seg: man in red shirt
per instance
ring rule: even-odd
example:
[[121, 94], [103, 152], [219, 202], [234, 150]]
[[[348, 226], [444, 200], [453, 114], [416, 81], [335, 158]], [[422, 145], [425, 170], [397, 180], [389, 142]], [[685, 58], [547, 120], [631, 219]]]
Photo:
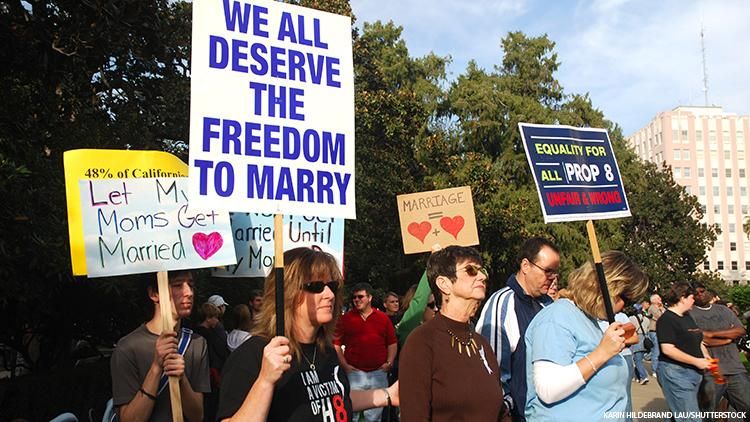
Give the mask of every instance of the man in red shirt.
[[[379, 388], [384, 388], [388, 386], [387, 373], [391, 368], [397, 352], [397, 340], [394, 328], [390, 320], [386, 314], [371, 306], [373, 287], [367, 283], [359, 283], [354, 286], [352, 295], [354, 308], [339, 319], [333, 343], [341, 364], [348, 375], [352, 390], [365, 390]], [[366, 422], [374, 422], [381, 420], [382, 408], [366, 410], [364, 414]], [[359, 416], [356, 412], [351, 420], [359, 421]]]

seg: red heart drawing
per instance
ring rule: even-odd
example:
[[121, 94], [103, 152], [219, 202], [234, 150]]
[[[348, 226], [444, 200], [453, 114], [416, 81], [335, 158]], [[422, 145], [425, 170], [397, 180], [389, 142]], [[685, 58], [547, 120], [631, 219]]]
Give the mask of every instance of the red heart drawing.
[[413, 236], [418, 239], [423, 243], [425, 238], [432, 228], [431, 224], [428, 221], [424, 221], [420, 223], [414, 222], [410, 223], [407, 228], [408, 232]]
[[216, 253], [223, 245], [223, 239], [220, 233], [216, 232], [213, 232], [207, 235], [198, 231], [192, 237], [192, 243], [196, 252], [200, 255], [202, 259], [206, 260]]
[[448, 217], [444, 217], [440, 219], [440, 224], [443, 229], [454, 236], [457, 240], [457, 236], [464, 226], [464, 218], [461, 216], [456, 216], [452, 218]]

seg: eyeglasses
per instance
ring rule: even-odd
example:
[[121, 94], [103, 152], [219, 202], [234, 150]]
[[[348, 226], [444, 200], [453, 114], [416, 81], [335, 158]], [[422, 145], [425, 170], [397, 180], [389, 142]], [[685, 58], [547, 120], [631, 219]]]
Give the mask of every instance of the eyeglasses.
[[557, 276], [559, 273], [559, 269], [551, 269], [545, 268], [541, 266], [530, 260], [527, 261], [529, 262], [536, 267], [544, 272], [546, 276], [550, 278], [553, 277]]
[[368, 295], [353, 295], [352, 298], [355, 299], [360, 300], [366, 297], [368, 297]]
[[325, 287], [327, 287], [335, 294], [340, 286], [338, 281], [314, 281], [303, 284], [303, 288], [304, 290], [311, 293], [320, 293], [324, 291]]
[[487, 269], [481, 266], [474, 264], [468, 264], [464, 267], [459, 269], [460, 270], [464, 270], [470, 277], [474, 277], [478, 275], [479, 273], [483, 274], [486, 278], [489, 278], [489, 274]]

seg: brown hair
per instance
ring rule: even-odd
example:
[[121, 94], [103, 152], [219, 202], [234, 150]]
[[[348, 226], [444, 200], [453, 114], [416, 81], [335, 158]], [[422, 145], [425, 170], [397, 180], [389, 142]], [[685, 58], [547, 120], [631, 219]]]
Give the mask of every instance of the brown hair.
[[250, 332], [253, 327], [253, 316], [251, 311], [248, 305], [243, 304], [239, 304], [234, 306], [232, 310], [232, 315], [234, 320], [235, 328], [243, 331]]
[[[647, 275], [629, 258], [620, 251], [609, 251], [602, 254], [602, 263], [609, 292], [611, 299], [621, 294], [632, 299], [639, 298], [647, 292], [649, 282]], [[595, 265], [591, 262], [587, 262], [569, 274], [567, 290], [561, 292], [561, 297], [565, 297], [571, 300], [583, 311], [590, 316], [603, 320], [607, 319], [603, 297], [600, 290]]]
[[220, 318], [221, 313], [218, 307], [210, 303], [202, 303], [200, 312], [202, 317], [202, 321], [205, 321], [213, 317]]
[[[296, 308], [304, 299], [303, 284], [313, 281], [338, 281], [339, 287], [333, 305], [333, 316], [332, 320], [318, 328], [316, 334], [316, 343], [320, 351], [324, 352], [326, 346], [330, 346], [338, 318], [341, 312], [343, 302], [342, 293], [343, 279], [336, 260], [331, 254], [318, 250], [307, 248], [295, 248], [284, 253], [284, 301], [286, 305], [284, 309], [284, 331], [290, 342], [291, 353], [300, 362], [302, 355], [299, 341], [292, 335], [297, 323], [294, 317]], [[271, 339], [276, 335], [276, 282], [275, 271], [271, 271], [266, 278], [262, 306], [256, 318], [256, 322], [251, 334]]]

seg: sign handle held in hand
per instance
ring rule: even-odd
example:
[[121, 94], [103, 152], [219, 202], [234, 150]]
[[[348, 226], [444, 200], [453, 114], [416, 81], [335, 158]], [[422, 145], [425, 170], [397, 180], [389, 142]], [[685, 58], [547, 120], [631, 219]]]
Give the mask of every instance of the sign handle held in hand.
[[591, 246], [600, 289], [602, 296], [603, 296], [605, 309], [609, 323], [615, 322], [613, 309], [604, 271], [596, 234], [592, 220], [588, 220], [586, 226]]
[[[158, 288], [160, 309], [162, 324], [162, 332], [167, 331], [172, 331], [176, 328], [172, 313], [172, 304], [169, 286], [168, 275], [166, 271], [159, 271], [157, 274]], [[179, 384], [179, 378], [174, 376], [170, 376], [168, 381], [173, 422], [183, 422], [183, 414]]]
[[274, 219], [274, 237], [275, 263], [274, 267], [275, 275], [276, 333], [277, 336], [284, 336], [284, 277], [283, 222], [283, 214], [275, 214]]

